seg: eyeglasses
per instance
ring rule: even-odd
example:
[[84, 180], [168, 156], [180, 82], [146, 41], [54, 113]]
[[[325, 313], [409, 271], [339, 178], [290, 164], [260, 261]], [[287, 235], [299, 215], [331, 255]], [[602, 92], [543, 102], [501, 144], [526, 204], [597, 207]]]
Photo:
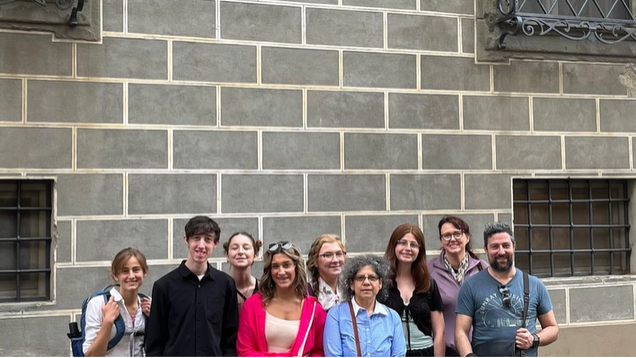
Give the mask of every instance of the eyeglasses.
[[318, 255], [321, 257], [327, 260], [332, 260], [334, 256], [338, 259], [339, 259], [343, 258], [346, 254], [347, 253], [343, 251], [340, 251], [336, 252], [325, 252], [325, 253]]
[[420, 249], [420, 245], [418, 243], [414, 242], [409, 242], [405, 240], [398, 240], [397, 243], [398, 246], [404, 246], [404, 247], [408, 246], [412, 249]]
[[379, 280], [379, 276], [375, 275], [358, 275], [354, 277], [354, 280], [359, 283], [363, 283], [364, 281], [368, 279], [370, 281], [368, 282], [374, 283], [378, 281]]
[[511, 295], [509, 289], [505, 286], [501, 286], [500, 285], [499, 290], [502, 295], [502, 302], [504, 307], [506, 308], [510, 308], [511, 306]]
[[269, 245], [268, 250], [269, 252], [278, 253], [282, 251], [283, 250], [289, 250], [292, 246], [292, 242], [282, 241], [280, 242], [274, 243]]
[[453, 237], [456, 240], [460, 240], [464, 234], [463, 231], [458, 231], [451, 233], [447, 233], [443, 235], [442, 234], [442, 238], [446, 241], [450, 241]]

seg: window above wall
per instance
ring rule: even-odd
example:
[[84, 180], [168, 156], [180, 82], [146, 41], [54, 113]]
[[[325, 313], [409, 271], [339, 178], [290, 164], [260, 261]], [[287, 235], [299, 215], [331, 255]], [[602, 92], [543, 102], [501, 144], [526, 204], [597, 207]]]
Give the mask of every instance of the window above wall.
[[608, 62], [632, 62], [636, 52], [636, 23], [634, 12], [633, 0], [477, 0], [476, 23], [476, 50], [478, 62], [506, 61], [512, 58], [523, 58], [602, 61]]
[[52, 239], [51, 235], [52, 217], [52, 180], [0, 180], [0, 303], [9, 302], [49, 301], [51, 296], [51, 247]]
[[621, 275], [630, 273], [629, 209], [628, 182], [624, 180], [536, 179], [514, 179], [513, 184], [514, 222], [514, 232], [516, 240], [515, 261], [517, 267], [539, 277], [561, 277], [603, 275]]

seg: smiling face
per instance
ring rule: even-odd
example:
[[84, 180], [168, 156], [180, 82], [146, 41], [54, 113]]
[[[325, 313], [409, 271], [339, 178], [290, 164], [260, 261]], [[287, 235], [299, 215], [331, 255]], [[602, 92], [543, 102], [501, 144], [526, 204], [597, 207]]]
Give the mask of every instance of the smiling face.
[[367, 265], [358, 270], [356, 274], [353, 278], [350, 288], [355, 293], [355, 297], [362, 299], [375, 299], [375, 298], [382, 287], [382, 281], [377, 274], [374, 269], [371, 265]]
[[283, 253], [278, 253], [273, 255], [270, 268], [270, 273], [273, 281], [277, 289], [287, 289], [291, 287], [294, 283], [296, 276], [296, 266], [293, 261], [290, 257]]
[[209, 257], [212, 253], [218, 242], [215, 244], [215, 233], [208, 233], [206, 234], [196, 234], [190, 237], [185, 237], [184, 240], [188, 248], [188, 260], [192, 260], [194, 262], [199, 264], [206, 263]]
[[143, 269], [138, 259], [134, 256], [131, 256], [128, 260], [119, 270], [113, 277], [120, 285], [120, 291], [131, 291], [138, 290], [147, 274]]
[[230, 265], [239, 268], [246, 268], [251, 266], [254, 261], [256, 254], [254, 248], [254, 244], [251, 238], [241, 234], [233, 236], [231, 240], [228, 249], [226, 256]]
[[[470, 237], [466, 235], [463, 231], [457, 228], [451, 223], [446, 222], [441, 228], [440, 233], [440, 238], [442, 247], [447, 253], [458, 254], [461, 258], [466, 251], [466, 246], [470, 240]], [[456, 239], [455, 236], [458, 236], [461, 235], [460, 239]]]
[[421, 248], [415, 237], [412, 233], [407, 233], [400, 239], [396, 242], [395, 251], [395, 256], [399, 262], [406, 263], [413, 263], [417, 258]]
[[506, 272], [510, 271], [513, 264], [514, 250], [515, 246], [509, 234], [504, 232], [494, 234], [487, 240], [487, 244], [485, 248], [488, 256], [490, 267], [496, 271], [502, 272]]
[[[342, 271], [345, 260], [344, 252], [338, 242], [333, 242], [331, 243], [324, 243], [319, 252], [318, 259], [315, 265], [318, 270], [321, 277], [326, 281], [338, 278]], [[330, 257], [324, 257], [326, 256], [332, 256]]]

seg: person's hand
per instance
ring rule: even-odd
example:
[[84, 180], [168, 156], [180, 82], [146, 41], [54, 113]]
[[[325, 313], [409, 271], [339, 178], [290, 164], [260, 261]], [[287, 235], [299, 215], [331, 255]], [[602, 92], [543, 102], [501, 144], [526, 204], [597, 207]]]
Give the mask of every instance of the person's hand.
[[151, 301], [149, 298], [143, 297], [145, 298], [141, 298], [141, 305], [142, 311], [146, 316], [150, 316]]
[[515, 341], [517, 349], [525, 350], [531, 348], [533, 344], [534, 338], [532, 334], [525, 328], [519, 328], [516, 333]]
[[119, 316], [120, 312], [120, 309], [118, 303], [113, 300], [115, 299], [111, 296], [108, 302], [102, 305], [102, 312], [104, 316], [104, 321], [112, 324]]

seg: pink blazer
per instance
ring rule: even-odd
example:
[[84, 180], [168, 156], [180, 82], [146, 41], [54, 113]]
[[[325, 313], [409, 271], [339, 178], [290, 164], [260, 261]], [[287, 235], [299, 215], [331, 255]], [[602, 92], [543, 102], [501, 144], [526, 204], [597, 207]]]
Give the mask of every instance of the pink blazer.
[[[251, 296], [244, 304], [240, 313], [238, 334], [237, 339], [237, 356], [242, 357], [269, 356], [279, 356], [284, 357], [297, 356], [307, 332], [309, 331], [305, 345], [301, 356], [324, 356], [323, 345], [323, 331], [326, 318], [326, 314], [317, 299], [311, 296], [305, 297], [302, 309], [298, 333], [289, 352], [281, 353], [272, 353], [267, 351], [267, 344], [265, 334], [265, 326], [266, 312], [262, 304], [262, 297], [260, 292]], [[314, 311], [313, 320], [309, 328], [309, 324], [312, 317], [312, 311]]]

